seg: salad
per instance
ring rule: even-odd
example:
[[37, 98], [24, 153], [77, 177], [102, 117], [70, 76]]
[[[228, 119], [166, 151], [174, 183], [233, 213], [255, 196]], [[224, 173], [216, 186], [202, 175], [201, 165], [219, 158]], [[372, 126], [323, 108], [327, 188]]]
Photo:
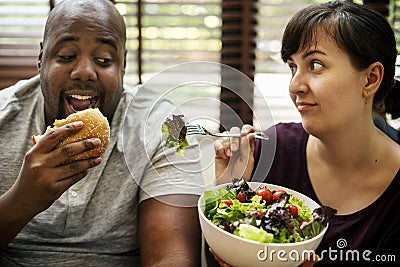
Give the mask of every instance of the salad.
[[244, 179], [238, 179], [234, 178], [231, 184], [216, 191], [205, 191], [203, 197], [203, 202], [205, 206], [204, 214], [213, 224], [230, 233], [240, 237], [263, 243], [290, 243], [303, 241], [311, 238], [317, 235], [326, 227], [329, 220], [337, 211], [327, 206], [322, 206], [312, 211], [307, 207], [301, 199], [282, 190], [271, 190], [266, 187], [260, 187], [255, 190], [251, 189]]

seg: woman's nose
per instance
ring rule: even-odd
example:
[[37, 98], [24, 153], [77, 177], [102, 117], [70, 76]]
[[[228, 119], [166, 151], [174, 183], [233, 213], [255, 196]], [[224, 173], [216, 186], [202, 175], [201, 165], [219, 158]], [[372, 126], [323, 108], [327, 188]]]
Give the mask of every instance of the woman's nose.
[[71, 78], [75, 80], [76, 79], [78, 79], [82, 81], [94, 81], [97, 79], [97, 75], [94, 64], [90, 58], [86, 57], [80, 57], [71, 73]]
[[292, 78], [289, 84], [289, 90], [290, 94], [296, 95], [297, 94], [303, 94], [308, 92], [309, 90], [309, 88], [307, 80], [307, 76], [301, 72], [297, 71], [292, 77]]

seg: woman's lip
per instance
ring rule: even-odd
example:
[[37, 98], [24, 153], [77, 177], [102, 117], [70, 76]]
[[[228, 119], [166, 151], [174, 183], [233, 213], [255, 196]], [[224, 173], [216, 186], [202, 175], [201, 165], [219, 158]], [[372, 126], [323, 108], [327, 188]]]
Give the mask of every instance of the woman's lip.
[[298, 110], [301, 111], [307, 110], [312, 108], [318, 104], [309, 103], [305, 102], [297, 102], [296, 105]]

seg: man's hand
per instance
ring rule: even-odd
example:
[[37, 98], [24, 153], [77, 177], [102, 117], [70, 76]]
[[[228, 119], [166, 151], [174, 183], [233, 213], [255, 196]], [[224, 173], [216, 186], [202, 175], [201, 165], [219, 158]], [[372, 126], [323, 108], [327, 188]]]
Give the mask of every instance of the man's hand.
[[254, 167], [254, 128], [249, 125], [244, 125], [241, 130], [235, 126], [229, 131], [232, 133], [241, 133], [242, 137], [238, 138], [222, 138], [215, 141], [214, 146], [216, 154], [215, 159], [215, 172], [217, 184], [229, 183], [234, 178], [243, 178], [247, 181], [250, 179], [252, 171]]
[[12, 190], [18, 191], [20, 196], [28, 195], [25, 198], [25, 204], [29, 205], [33, 211], [39, 212], [46, 209], [70, 187], [87, 175], [88, 169], [99, 164], [101, 160], [99, 158], [80, 161], [76, 161], [61, 165], [73, 156], [94, 148], [100, 145], [100, 141], [98, 138], [94, 139], [89, 139], [74, 143], [69, 144], [63, 147], [55, 149], [58, 143], [67, 136], [76, 132], [84, 126], [81, 122], [77, 122], [66, 125], [62, 127], [53, 129], [45, 134], [41, 140], [27, 152], [20, 173]]
[[0, 248], [6, 246], [22, 228], [27, 223], [37, 214], [45, 210], [53, 204], [67, 189], [87, 175], [89, 169], [100, 164], [101, 159], [97, 158], [62, 164], [67, 161], [73, 156], [94, 148], [100, 145], [100, 141], [98, 138], [85, 140], [69, 144], [63, 147], [56, 149], [57, 144], [67, 136], [79, 131], [83, 126], [82, 122], [75, 122], [61, 127], [53, 129], [45, 134], [42, 139], [29, 150], [26, 154], [19, 174], [14, 184], [4, 195], [0, 196], [0, 214], [5, 215], [0, 217]]

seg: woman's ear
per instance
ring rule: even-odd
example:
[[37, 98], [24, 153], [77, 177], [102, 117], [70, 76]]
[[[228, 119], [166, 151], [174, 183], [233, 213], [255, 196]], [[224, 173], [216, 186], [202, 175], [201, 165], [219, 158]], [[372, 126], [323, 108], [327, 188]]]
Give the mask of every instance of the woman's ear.
[[373, 63], [367, 68], [366, 73], [366, 79], [364, 87], [363, 94], [364, 97], [368, 97], [374, 95], [379, 88], [384, 74], [384, 69], [383, 65], [379, 62], [374, 62], [376, 63]]
[[42, 60], [43, 52], [43, 44], [44, 43], [40, 42], [40, 52], [38, 56], [37, 65], [38, 71], [40, 72]]

